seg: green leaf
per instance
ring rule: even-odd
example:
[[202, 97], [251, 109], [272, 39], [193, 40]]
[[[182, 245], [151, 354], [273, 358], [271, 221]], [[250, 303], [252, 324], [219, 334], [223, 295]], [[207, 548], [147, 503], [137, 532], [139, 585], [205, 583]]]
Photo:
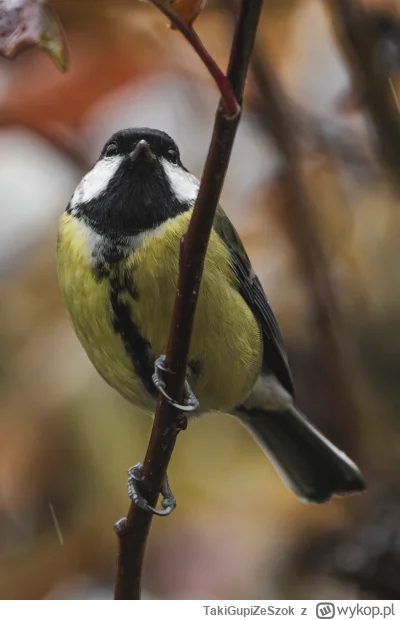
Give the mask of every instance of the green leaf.
[[48, 53], [55, 63], [58, 68], [64, 73], [68, 67], [68, 52], [61, 24], [57, 16], [48, 4], [43, 4], [42, 6], [44, 18], [44, 27], [41, 38], [39, 42], [40, 47]]

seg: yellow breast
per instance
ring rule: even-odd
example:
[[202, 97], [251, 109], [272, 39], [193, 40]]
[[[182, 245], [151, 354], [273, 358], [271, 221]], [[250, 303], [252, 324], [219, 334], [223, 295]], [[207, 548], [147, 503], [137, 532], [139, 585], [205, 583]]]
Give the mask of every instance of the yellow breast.
[[[190, 382], [203, 410], [229, 410], [243, 401], [254, 384], [260, 371], [262, 356], [262, 339], [257, 321], [237, 290], [234, 274], [230, 267], [228, 250], [214, 231], [210, 240], [198, 302], [189, 359], [198, 373]], [[119, 334], [115, 333], [110, 296], [110, 280], [95, 281], [90, 263], [94, 234], [80, 221], [65, 213], [60, 220], [58, 247], [58, 271], [61, 290], [71, 319], [78, 336], [90, 359], [105, 380], [133, 403], [146, 408], [153, 408], [153, 403], [135, 372]], [[128, 291], [123, 299], [129, 306], [131, 318], [145, 340], [149, 341], [151, 356], [156, 358], [166, 351], [177, 282], [180, 238], [187, 229], [190, 213], [186, 213], [162, 226], [159, 234], [144, 236], [139, 247], [115, 267], [114, 277], [124, 282], [124, 274], [129, 273], [135, 289], [134, 297]]]

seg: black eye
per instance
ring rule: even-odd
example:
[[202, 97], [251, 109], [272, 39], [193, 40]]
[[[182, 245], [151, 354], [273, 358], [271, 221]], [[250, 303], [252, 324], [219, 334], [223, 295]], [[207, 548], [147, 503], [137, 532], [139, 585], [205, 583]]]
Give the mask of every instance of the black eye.
[[106, 151], [106, 156], [110, 156], [115, 154], [118, 152], [118, 148], [117, 144], [113, 142], [108, 145]]
[[172, 162], [173, 163], [177, 163], [178, 159], [178, 153], [176, 149], [172, 147], [167, 151], [168, 159], [168, 160]]

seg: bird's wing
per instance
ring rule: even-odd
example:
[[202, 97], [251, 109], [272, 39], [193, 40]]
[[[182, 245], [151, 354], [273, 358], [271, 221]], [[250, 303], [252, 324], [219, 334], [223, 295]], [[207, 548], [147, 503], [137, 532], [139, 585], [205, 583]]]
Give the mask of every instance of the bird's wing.
[[256, 317], [262, 329], [264, 346], [264, 352], [263, 361], [265, 366], [276, 376], [283, 386], [290, 394], [294, 395], [294, 385], [286, 354], [283, 338], [277, 322], [259, 280], [255, 274], [249, 259], [237, 232], [220, 205], [217, 210], [214, 222], [214, 229], [229, 249], [233, 268], [238, 281], [240, 293]]

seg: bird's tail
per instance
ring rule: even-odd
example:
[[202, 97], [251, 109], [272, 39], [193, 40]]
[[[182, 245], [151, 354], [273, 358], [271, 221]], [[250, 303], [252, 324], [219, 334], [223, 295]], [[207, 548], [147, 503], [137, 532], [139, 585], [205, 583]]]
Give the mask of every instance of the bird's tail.
[[272, 461], [284, 481], [301, 500], [321, 503], [326, 501], [333, 495], [342, 495], [365, 490], [365, 484], [362, 474], [354, 463], [319, 432], [294, 406], [290, 406], [286, 411], [274, 412], [259, 411], [241, 415], [241, 421], [253, 435]]

